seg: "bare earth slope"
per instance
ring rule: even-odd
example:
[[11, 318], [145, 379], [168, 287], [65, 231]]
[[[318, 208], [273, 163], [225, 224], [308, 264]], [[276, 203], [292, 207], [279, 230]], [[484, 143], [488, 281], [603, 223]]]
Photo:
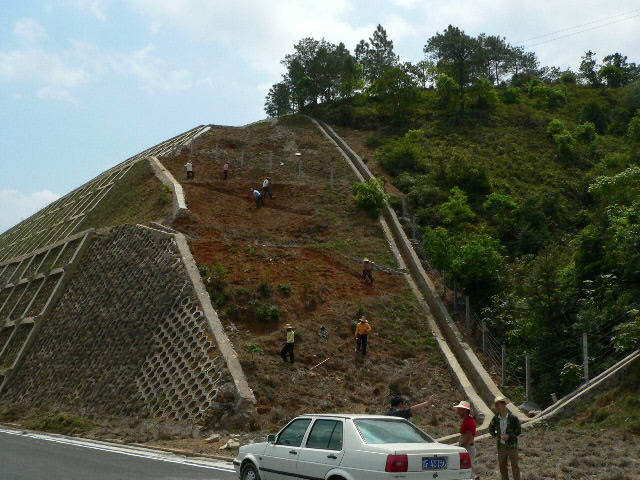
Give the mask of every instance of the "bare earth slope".
[[[435, 393], [439, 405], [415, 419], [436, 437], [454, 432], [457, 421], [451, 406], [460, 398], [426, 325], [424, 314], [401, 275], [379, 224], [357, 209], [350, 195], [355, 176], [330, 143], [305, 119], [284, 119], [275, 124], [265, 122], [244, 128], [216, 127], [198, 139], [195, 154], [184, 152], [177, 158], [162, 159], [165, 165], [183, 185], [192, 217], [179, 220], [176, 226], [190, 235], [197, 264], [210, 269], [209, 292], [235, 346], [258, 401], [259, 427], [269, 430], [295, 415], [306, 412], [384, 412], [393, 393], [403, 393], [415, 402]], [[370, 355], [363, 359], [355, 354], [351, 322], [364, 312], [375, 330], [370, 339]], [[280, 357], [285, 323], [292, 323], [299, 333], [295, 365], [284, 364]], [[269, 171], [270, 152], [274, 201], [267, 198], [265, 207], [257, 210], [248, 189], [259, 186]], [[376, 284], [372, 287], [362, 282], [360, 264], [365, 255], [388, 271], [375, 271]], [[194, 180], [186, 180], [184, 164], [191, 158], [197, 175]], [[226, 159], [232, 164], [228, 181], [222, 179], [222, 165]], [[319, 326], [325, 326], [330, 336], [326, 341], [318, 335]], [[321, 366], [311, 368], [328, 358]]]

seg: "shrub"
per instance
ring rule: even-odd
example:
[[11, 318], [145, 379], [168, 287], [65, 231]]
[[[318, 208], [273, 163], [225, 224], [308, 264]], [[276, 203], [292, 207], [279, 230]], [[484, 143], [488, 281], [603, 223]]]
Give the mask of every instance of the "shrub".
[[378, 218], [385, 204], [389, 197], [389, 195], [384, 192], [384, 177], [371, 179], [365, 182], [358, 182], [353, 186], [352, 193], [358, 206], [366, 211], [373, 218]]
[[545, 94], [547, 107], [552, 108], [558, 108], [562, 106], [566, 103], [566, 89], [562, 86], [555, 86], [557, 87], [547, 88]]
[[271, 298], [273, 293], [271, 285], [266, 281], [261, 281], [258, 287], [257, 288], [257, 292], [260, 297], [266, 299]]
[[580, 116], [581, 122], [590, 122], [595, 125], [597, 133], [602, 134], [606, 131], [608, 119], [604, 110], [596, 100], [591, 99], [584, 106]]
[[376, 158], [381, 165], [393, 175], [398, 175], [405, 171], [417, 171], [424, 156], [424, 152], [419, 144], [408, 139], [398, 139], [388, 142], [376, 151]]
[[560, 378], [562, 385], [568, 388], [572, 389], [576, 387], [581, 383], [582, 377], [582, 368], [581, 366], [571, 362], [566, 362], [563, 367], [560, 373]]
[[575, 153], [576, 141], [570, 132], [566, 131], [553, 136], [556, 146], [556, 148], [559, 158], [567, 160], [574, 158]]
[[264, 351], [263, 348], [259, 345], [255, 343], [251, 343], [247, 345], [247, 350], [251, 353], [257, 353], [261, 354], [265, 352]]
[[456, 226], [474, 219], [476, 215], [471, 208], [468, 202], [468, 198], [466, 193], [458, 187], [453, 187], [450, 191], [451, 194], [447, 202], [443, 203], [437, 208], [444, 224], [449, 225]]
[[287, 284], [279, 284], [278, 287], [278, 289], [283, 295], [288, 296], [291, 294], [292, 290], [292, 289], [291, 285]]
[[375, 133], [371, 133], [365, 137], [365, 145], [370, 148], [374, 149], [380, 146], [383, 142], [380, 136]]
[[439, 101], [442, 106], [449, 107], [455, 106], [459, 87], [458, 83], [452, 78], [445, 74], [441, 74], [436, 81], [436, 88]]
[[619, 325], [614, 328], [614, 346], [617, 352], [629, 352], [640, 347], [640, 311], [636, 310], [629, 311], [630, 318], [632, 319]]
[[277, 306], [268, 304], [258, 303], [254, 308], [254, 313], [256, 321], [263, 323], [271, 323], [276, 322], [280, 320], [280, 311]]
[[597, 135], [596, 133], [596, 129], [594, 124], [590, 122], [586, 122], [576, 128], [576, 138], [581, 141], [585, 143], [591, 143], [595, 140]]
[[482, 77], [475, 80], [471, 91], [474, 101], [474, 107], [481, 109], [489, 109], [495, 107], [498, 100], [493, 84], [487, 77]]
[[564, 84], [571, 84], [575, 85], [577, 81], [577, 75], [573, 72], [569, 70], [562, 72], [561, 76], [560, 77], [560, 81]]
[[640, 111], [639, 109], [635, 116], [631, 120], [627, 132], [628, 137], [634, 142], [640, 143]]
[[217, 263], [212, 269], [206, 266], [199, 267], [199, 271], [203, 282], [214, 304], [218, 307], [222, 307], [227, 301], [227, 295], [225, 291], [227, 284], [225, 279], [228, 273], [227, 269], [223, 266]]
[[502, 93], [502, 99], [505, 104], [515, 104], [520, 102], [520, 90], [517, 88], [510, 87], [512, 88], [506, 88]]
[[547, 129], [547, 134], [553, 137], [554, 136], [558, 134], [562, 133], [567, 130], [566, 126], [565, 125], [561, 120], [558, 119], [554, 119], [549, 122]]

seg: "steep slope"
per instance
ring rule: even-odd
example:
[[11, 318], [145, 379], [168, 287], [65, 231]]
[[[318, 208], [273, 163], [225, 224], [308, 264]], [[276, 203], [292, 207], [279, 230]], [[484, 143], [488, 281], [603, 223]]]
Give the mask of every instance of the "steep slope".
[[[435, 435], [453, 433], [457, 421], [450, 407], [459, 397], [427, 327], [424, 313], [401, 276], [379, 223], [357, 210], [350, 191], [356, 176], [308, 120], [294, 117], [271, 123], [266, 122], [244, 128], [214, 127], [199, 139], [195, 154], [185, 153], [178, 157], [163, 159], [164, 164], [183, 185], [192, 217], [178, 220], [176, 226], [190, 235], [195, 258], [202, 270], [212, 298], [234, 344], [257, 399], [261, 426], [272, 429], [293, 415], [304, 412], [337, 411], [384, 412], [392, 393], [404, 393], [414, 402], [435, 393], [439, 406], [416, 419]], [[352, 329], [356, 317], [366, 315], [375, 332], [370, 341], [370, 355], [363, 359], [355, 354]], [[284, 365], [279, 356], [285, 323], [292, 323], [299, 333], [296, 366]], [[269, 171], [270, 155], [274, 200], [267, 199], [264, 207], [258, 210], [249, 196], [249, 187], [258, 187]], [[361, 259], [366, 255], [380, 266], [374, 287], [361, 282]], [[194, 162], [195, 179], [187, 181], [184, 166], [189, 158]], [[226, 159], [232, 164], [228, 181], [222, 179], [222, 164]], [[326, 341], [317, 333], [321, 325], [327, 329], [330, 337]]]

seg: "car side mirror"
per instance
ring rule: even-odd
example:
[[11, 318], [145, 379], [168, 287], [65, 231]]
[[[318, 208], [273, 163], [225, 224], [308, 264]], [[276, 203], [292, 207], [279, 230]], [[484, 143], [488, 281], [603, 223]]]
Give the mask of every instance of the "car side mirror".
[[267, 435], [267, 442], [270, 443], [275, 443], [276, 441], [276, 435], [274, 434], [271, 434]]

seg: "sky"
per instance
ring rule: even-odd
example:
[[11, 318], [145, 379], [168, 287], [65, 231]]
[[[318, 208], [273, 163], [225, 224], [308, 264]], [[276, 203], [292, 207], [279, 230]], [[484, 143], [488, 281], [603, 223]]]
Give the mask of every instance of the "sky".
[[618, 50], [640, 64], [640, 1], [546, 0], [515, 2], [508, 0], [321, 0], [0, 0], [0, 233], [115, 164], [159, 142], [201, 124], [243, 125], [264, 118], [264, 98], [270, 86], [280, 80], [283, 70], [280, 61], [300, 38], [309, 36], [343, 43], [352, 50], [360, 39], [370, 37], [377, 24], [383, 24], [403, 60], [417, 61], [423, 58], [422, 48], [430, 36], [452, 24], [473, 35], [484, 33], [505, 36], [509, 42], [536, 52], [542, 64], [576, 69], [585, 50], [593, 50], [599, 58]]

